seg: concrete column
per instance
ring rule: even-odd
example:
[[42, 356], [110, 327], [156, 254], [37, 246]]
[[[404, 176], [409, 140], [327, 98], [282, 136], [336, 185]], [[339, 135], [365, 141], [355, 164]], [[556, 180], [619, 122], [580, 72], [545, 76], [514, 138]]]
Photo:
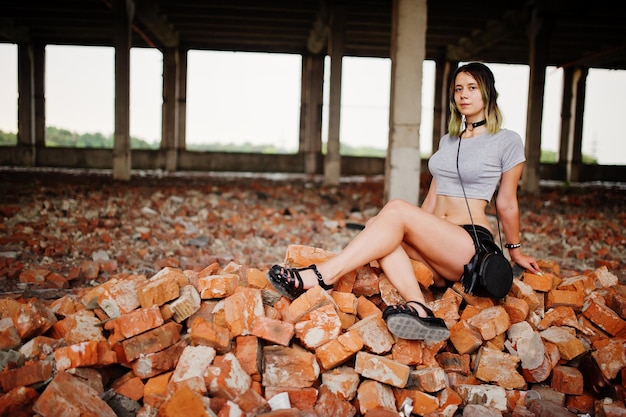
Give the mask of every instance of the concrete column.
[[422, 67], [425, 56], [425, 49], [427, 14], [426, 0], [393, 0], [391, 57], [392, 61], [391, 77], [389, 144], [385, 170], [385, 200], [402, 199], [417, 204], [419, 197], [421, 159], [419, 145], [419, 130], [421, 121]]
[[131, 24], [134, 13], [134, 3], [129, 0], [113, 0], [114, 18], [115, 73], [115, 126], [113, 152], [113, 179], [127, 181], [131, 179], [131, 165], [130, 122], [130, 59], [131, 37]]
[[33, 47], [32, 43], [18, 44], [18, 121], [17, 144], [20, 162], [25, 166], [33, 166], [35, 163], [35, 138], [34, 134], [35, 130], [35, 102], [34, 98], [35, 82], [34, 67], [35, 69]]
[[346, 10], [345, 2], [341, 1], [336, 1], [332, 10], [331, 25], [331, 29], [329, 39], [329, 52], [331, 60], [330, 77], [329, 112], [329, 127], [327, 149], [327, 153], [325, 158], [324, 175], [324, 181], [326, 185], [338, 186], [341, 173], [340, 140], [340, 128], [342, 69], [342, 61], [344, 53], [344, 38]]
[[436, 62], [435, 83], [434, 113], [433, 124], [432, 154], [438, 149], [440, 138], [447, 133], [449, 116], [450, 116], [449, 99], [449, 88], [452, 76], [458, 65], [457, 61], [453, 62], [448, 60], [441, 60]]
[[560, 134], [559, 151], [557, 164], [559, 168], [559, 172], [563, 180], [567, 180], [567, 166], [570, 159], [570, 142], [572, 127], [572, 115], [575, 104], [574, 91], [575, 91], [574, 72], [574, 67], [566, 67], [564, 70], [562, 98]]
[[304, 171], [308, 174], [315, 174], [321, 172], [322, 138], [321, 134], [322, 126], [324, 55], [316, 54], [308, 54], [303, 56], [302, 69], [301, 106], [301, 127], [300, 132], [299, 153], [304, 154]]
[[528, 29], [529, 37], [529, 59], [530, 73], [528, 103], [527, 126], [525, 143], [526, 163], [522, 178], [522, 190], [533, 193], [539, 192], [542, 118], [543, 106], [543, 99], [545, 88], [545, 74], [547, 63], [549, 40], [549, 34], [552, 24], [548, 16], [538, 16], [538, 12], [534, 10]]
[[178, 48], [166, 48], [164, 52], [163, 67], [163, 93], [162, 116], [162, 132], [161, 149], [165, 151], [165, 158], [166, 170], [172, 172], [177, 170], [178, 141], [177, 112], [177, 88], [179, 80], [178, 77]]
[[178, 149], [186, 149], [186, 101], [187, 79], [187, 75], [188, 50], [180, 50], [178, 56], [178, 85], [177, 92], [178, 96], [177, 101], [178, 105], [177, 108], [178, 144]]
[[571, 121], [571, 133], [568, 142], [567, 179], [568, 182], [576, 182], [580, 180], [580, 173], [583, 167], [582, 154], [582, 141], [583, 121], [586, 90], [586, 83], [588, 72], [588, 68], [577, 68], [572, 79], [573, 93], [573, 98], [572, 108], [573, 118]]
[[45, 142], [46, 128], [45, 105], [45, 44], [38, 42], [34, 44], [33, 52], [34, 60], [34, 135], [36, 155], [37, 157], [37, 150], [44, 148], [46, 146]]

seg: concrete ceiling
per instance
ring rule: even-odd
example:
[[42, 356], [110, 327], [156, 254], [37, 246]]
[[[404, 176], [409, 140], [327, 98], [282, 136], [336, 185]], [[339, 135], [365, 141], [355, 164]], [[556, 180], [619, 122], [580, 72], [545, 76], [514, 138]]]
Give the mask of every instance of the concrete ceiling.
[[[177, 46], [186, 49], [290, 53], [298, 54], [325, 53], [330, 19], [338, 5], [345, 6], [345, 55], [364, 57], [389, 57], [390, 51], [392, 0], [79, 0], [16, 0], [0, 2], [0, 42], [21, 43], [32, 41], [48, 44], [113, 46], [114, 23], [113, 3], [118, 2], [134, 8], [133, 33], [133, 46], [162, 48]], [[460, 61], [475, 60], [497, 63], [527, 64], [529, 57], [528, 30], [540, 24], [548, 31], [547, 65], [562, 67], [574, 65], [612, 69], [626, 69], [626, 11], [616, 2], [605, 0], [588, 1], [578, 0], [492, 0], [469, 2], [465, 0], [430, 0], [428, 4], [427, 59]]]

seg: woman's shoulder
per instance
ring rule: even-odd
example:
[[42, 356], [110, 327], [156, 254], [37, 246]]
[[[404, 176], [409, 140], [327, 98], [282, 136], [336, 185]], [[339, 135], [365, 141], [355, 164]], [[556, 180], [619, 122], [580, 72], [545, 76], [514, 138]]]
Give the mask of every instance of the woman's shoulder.
[[521, 140], [521, 136], [515, 131], [504, 128], [502, 128], [492, 136], [495, 136], [493, 137], [512, 139], [517, 139]]

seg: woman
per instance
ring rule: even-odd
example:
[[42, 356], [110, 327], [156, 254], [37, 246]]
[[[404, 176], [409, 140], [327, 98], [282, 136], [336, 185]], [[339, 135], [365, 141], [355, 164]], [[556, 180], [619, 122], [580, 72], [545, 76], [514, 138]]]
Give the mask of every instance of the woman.
[[[517, 133], [501, 128], [502, 116], [498, 107], [494, 76], [487, 66], [481, 63], [470, 63], [457, 68], [450, 91], [451, 116], [448, 133], [441, 139], [438, 151], [429, 159], [429, 168], [433, 176], [428, 192], [420, 208], [403, 200], [393, 200], [387, 203], [376, 216], [368, 221], [365, 228], [337, 255], [320, 264], [298, 269], [288, 269], [275, 264], [268, 273], [269, 279], [280, 293], [292, 299], [319, 283], [324, 289], [332, 289], [333, 283], [343, 275], [374, 260], [378, 262], [387, 277], [407, 303], [403, 305], [388, 306], [383, 313], [390, 331], [400, 338], [419, 340], [443, 340], [450, 335], [444, 321], [436, 317], [424, 304], [425, 299], [413, 272], [411, 259], [422, 262], [433, 272], [436, 286], [446, 286], [446, 280], [459, 281], [466, 265], [475, 253], [475, 234], [472, 226], [473, 222], [480, 239], [487, 238], [494, 240], [485, 210], [500, 182], [496, 203], [511, 260], [532, 273], [540, 273], [536, 260], [521, 251], [517, 190], [525, 159], [522, 140]], [[459, 155], [457, 172], [457, 151]]]

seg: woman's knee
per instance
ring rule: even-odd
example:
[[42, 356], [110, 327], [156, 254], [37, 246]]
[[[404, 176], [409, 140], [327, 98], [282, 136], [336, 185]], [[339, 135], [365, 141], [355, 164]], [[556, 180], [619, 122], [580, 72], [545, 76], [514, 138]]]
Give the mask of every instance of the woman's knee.
[[407, 212], [410, 210], [420, 209], [415, 205], [410, 203], [404, 200], [398, 199], [393, 199], [386, 203], [380, 211], [379, 215], [394, 215], [392, 216], [400, 215]]

